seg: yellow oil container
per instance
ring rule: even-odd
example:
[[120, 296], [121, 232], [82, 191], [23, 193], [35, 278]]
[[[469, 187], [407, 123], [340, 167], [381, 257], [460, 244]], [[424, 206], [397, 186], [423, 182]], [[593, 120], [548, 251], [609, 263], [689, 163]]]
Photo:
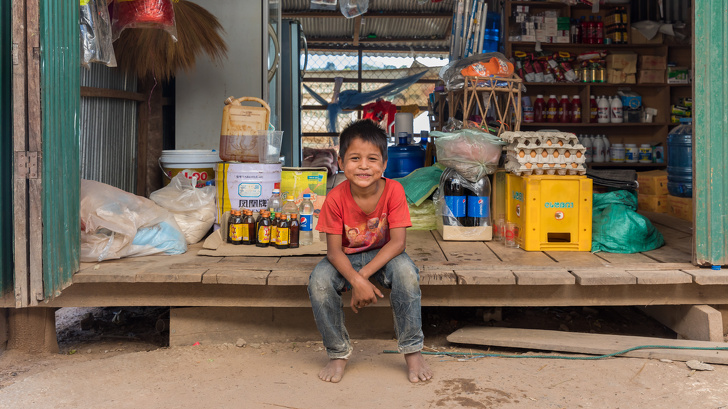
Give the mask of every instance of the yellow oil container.
[[590, 251], [592, 238], [592, 180], [584, 176], [533, 175], [529, 176], [519, 176], [509, 173], [506, 177], [506, 221], [515, 223], [518, 228], [517, 241], [521, 248], [528, 251]]
[[[253, 97], [243, 97], [235, 99], [232, 95], [226, 99], [222, 117], [219, 156], [224, 162], [259, 162], [258, 142], [259, 140], [258, 131], [264, 131], [268, 129], [270, 117], [270, 108], [264, 100]], [[258, 103], [262, 106], [242, 106], [243, 101], [250, 101]]]

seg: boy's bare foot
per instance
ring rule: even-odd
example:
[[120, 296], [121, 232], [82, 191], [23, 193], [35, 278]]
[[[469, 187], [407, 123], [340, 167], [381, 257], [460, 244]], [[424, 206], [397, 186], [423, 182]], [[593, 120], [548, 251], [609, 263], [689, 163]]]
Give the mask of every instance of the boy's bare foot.
[[414, 353], [405, 354], [405, 358], [409, 373], [408, 376], [410, 382], [415, 383], [422, 381], [426, 381], [432, 378], [433, 374], [426, 362], [422, 354], [419, 351]]
[[346, 359], [330, 359], [329, 363], [319, 372], [319, 378], [324, 381], [328, 382], [337, 383], [342, 379], [347, 361]]

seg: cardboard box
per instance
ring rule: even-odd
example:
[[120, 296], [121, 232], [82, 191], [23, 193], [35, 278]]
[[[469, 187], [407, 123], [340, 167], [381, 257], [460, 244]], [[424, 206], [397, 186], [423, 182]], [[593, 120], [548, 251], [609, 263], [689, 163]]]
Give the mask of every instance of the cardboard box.
[[636, 84], [636, 78], [635, 74], [627, 74], [622, 71], [618, 70], [607, 69], [607, 82], [617, 84]]
[[638, 83], [642, 84], [665, 83], [665, 70], [640, 70], [639, 74]]
[[638, 196], [638, 210], [648, 211], [652, 212], [663, 213], [667, 213], [668, 206], [667, 203], [667, 195], [651, 195], [639, 193]]
[[673, 216], [684, 220], [691, 221], [693, 220], [693, 198], [685, 198], [668, 195], [667, 199], [668, 210], [667, 208], [667, 213]]
[[667, 83], [672, 84], [686, 84], [690, 83], [690, 70], [686, 67], [668, 67], [666, 72], [667, 74]]
[[640, 58], [640, 69], [645, 70], [665, 70], [667, 67], [667, 60], [665, 56], [641, 55]]
[[281, 174], [281, 183], [280, 188], [281, 194], [285, 199], [289, 195], [293, 195], [296, 204], [300, 205], [304, 193], [310, 193], [311, 197], [316, 213], [319, 213], [325, 199], [327, 191], [327, 169], [322, 167], [298, 167], [283, 167]]
[[653, 170], [655, 171], [637, 172], [638, 192], [641, 195], [658, 195], [663, 196], [668, 194], [667, 183], [668, 183], [667, 176], [667, 172], [663, 170]]
[[437, 229], [444, 241], [488, 241], [492, 240], [492, 226], [469, 227], [455, 226], [443, 226], [442, 217], [438, 217]]
[[630, 34], [631, 36], [631, 45], [656, 44], [663, 44], [663, 33], [657, 33], [657, 35], [651, 39], [648, 40], [640, 31], [635, 28], [631, 28]]
[[626, 74], [633, 74], [637, 72], [637, 63], [638, 55], [633, 52], [616, 52], [608, 54], [606, 58], [607, 70], [618, 70], [623, 72]]

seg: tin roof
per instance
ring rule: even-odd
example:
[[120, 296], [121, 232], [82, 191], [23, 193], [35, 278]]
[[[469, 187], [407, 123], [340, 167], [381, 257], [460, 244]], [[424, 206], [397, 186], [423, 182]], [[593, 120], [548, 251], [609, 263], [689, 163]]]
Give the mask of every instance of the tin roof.
[[342, 0], [337, 1], [336, 10], [325, 10], [315, 9], [316, 5], [310, 0], [281, 0], [282, 17], [300, 21], [307, 39], [309, 48], [359, 48], [378, 50], [411, 50], [418, 51], [447, 52], [449, 47], [449, 35], [451, 28], [454, 0], [431, 1], [411, 0], [370, 0], [367, 12], [355, 18], [345, 18], [338, 7]]

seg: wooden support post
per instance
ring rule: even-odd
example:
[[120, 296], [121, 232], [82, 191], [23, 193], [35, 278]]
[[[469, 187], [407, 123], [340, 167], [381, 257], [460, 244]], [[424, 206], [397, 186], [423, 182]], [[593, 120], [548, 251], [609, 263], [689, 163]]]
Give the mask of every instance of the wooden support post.
[[55, 319], [55, 308], [37, 307], [27, 308], [13, 309], [9, 310], [9, 326], [7, 348], [30, 353], [58, 353], [59, 349], [56, 336]]
[[6, 346], [8, 339], [8, 309], [0, 308], [0, 351], [6, 350]]
[[144, 100], [138, 103], [137, 166], [137, 196], [149, 197], [150, 193], [162, 187], [162, 172], [158, 164], [158, 160], [161, 155], [163, 147], [162, 120], [162, 84], [157, 82], [154, 78], [148, 77], [139, 80], [138, 92], [144, 95]]
[[673, 306], [663, 305], [653, 306], [640, 307], [641, 310], [647, 314], [671, 329], [684, 339], [717, 342], [723, 342], [723, 321], [721, 313], [717, 310], [707, 305], [675, 305]]
[[720, 305], [713, 305], [712, 307], [716, 309], [721, 313], [723, 326], [722, 327], [723, 335], [724, 335], [728, 334], [728, 305], [722, 304]]
[[[173, 308], [170, 313], [170, 346], [191, 345], [196, 342], [207, 344], [235, 343], [241, 337], [249, 343], [271, 342], [320, 341], [320, 335], [316, 327], [311, 308], [268, 307], [191, 307], [189, 308]], [[349, 309], [345, 309], [347, 328], [352, 338], [379, 338], [390, 339], [394, 336], [392, 312], [390, 308], [368, 308], [357, 314], [353, 314]]]

